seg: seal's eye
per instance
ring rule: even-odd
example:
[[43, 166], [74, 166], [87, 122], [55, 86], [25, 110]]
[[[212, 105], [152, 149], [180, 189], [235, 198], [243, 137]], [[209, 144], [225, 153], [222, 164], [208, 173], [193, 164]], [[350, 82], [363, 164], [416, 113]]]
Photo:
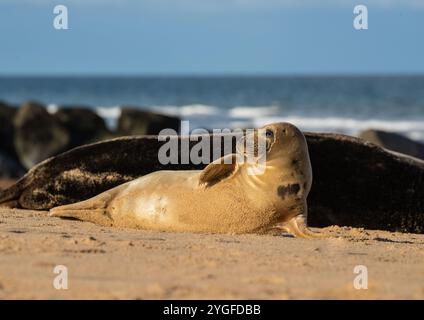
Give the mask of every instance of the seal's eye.
[[267, 129], [266, 132], [266, 138], [273, 138], [274, 136], [274, 134], [272, 130]]

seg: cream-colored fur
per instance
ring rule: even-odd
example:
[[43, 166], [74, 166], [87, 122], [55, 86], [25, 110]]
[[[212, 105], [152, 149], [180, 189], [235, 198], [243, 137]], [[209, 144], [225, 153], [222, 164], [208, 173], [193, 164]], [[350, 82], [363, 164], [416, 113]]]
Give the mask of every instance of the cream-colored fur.
[[260, 233], [275, 227], [284, 229], [299, 237], [312, 237], [316, 235], [305, 227], [307, 210], [306, 199], [311, 186], [312, 174], [306, 141], [302, 133], [293, 125], [286, 123], [278, 123], [263, 127], [272, 132], [272, 136], [267, 138], [267, 150], [265, 167], [262, 174], [252, 175], [252, 168], [258, 164], [236, 162], [237, 155], [226, 155], [232, 158], [232, 164], [225, 164], [223, 157], [208, 165], [203, 171], [159, 171], [149, 174], [105, 192], [91, 199], [74, 204], [59, 207], [51, 209], [51, 216], [70, 217], [105, 225], [168, 231], [225, 233]]

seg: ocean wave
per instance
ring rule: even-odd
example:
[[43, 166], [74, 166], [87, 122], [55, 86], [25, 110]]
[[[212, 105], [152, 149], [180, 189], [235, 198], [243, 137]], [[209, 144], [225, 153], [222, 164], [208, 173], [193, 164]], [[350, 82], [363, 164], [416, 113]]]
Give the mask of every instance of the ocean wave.
[[407, 136], [415, 140], [424, 140], [424, 119], [404, 119], [400, 120], [390, 119], [365, 119], [346, 117], [318, 117], [296, 116], [288, 116], [284, 117], [266, 117], [254, 120], [254, 125], [259, 127], [274, 122], [288, 122], [292, 123], [305, 131], [337, 132], [356, 136], [361, 131], [369, 129], [373, 129], [399, 133]]
[[182, 117], [203, 116], [207, 116], [218, 115], [222, 109], [215, 106], [206, 105], [200, 104], [190, 104], [192, 105], [174, 106], [157, 106], [149, 107], [148, 109], [156, 112], [165, 113], [173, 115]]
[[51, 114], [52, 114], [56, 113], [59, 108], [60, 107], [56, 104], [49, 104], [46, 106], [46, 110]]
[[[294, 124], [304, 131], [327, 132], [336, 132], [356, 136], [361, 131], [368, 129], [374, 129], [388, 131], [403, 134], [414, 140], [424, 141], [424, 118], [411, 118], [395, 119], [371, 118], [367, 119], [351, 117], [335, 116], [311, 116], [300, 114], [290, 114], [282, 116], [283, 110], [277, 106], [238, 106], [228, 109], [202, 104], [190, 104], [192, 105], [174, 106], [170, 105], [166, 106], [152, 106], [142, 109], [160, 113], [178, 116], [183, 120], [190, 120], [190, 129], [199, 128], [215, 129], [224, 128], [253, 128], [276, 122], [289, 122]], [[96, 107], [97, 113], [104, 118], [109, 128], [115, 129], [121, 112], [121, 106], [105, 107]], [[49, 105], [49, 112], [55, 112], [57, 105]]]
[[115, 106], [107, 107], [100, 106], [95, 108], [97, 114], [105, 120], [106, 124], [109, 129], [114, 130], [117, 128], [117, 123], [123, 109], [119, 106]]
[[345, 117], [318, 117], [296, 116], [287, 116], [285, 117], [266, 117], [256, 120], [255, 123], [260, 126], [273, 122], [290, 122], [301, 127], [325, 130], [331, 130], [335, 128], [342, 130], [352, 131], [357, 130], [363, 130], [371, 128], [392, 131], [399, 131], [422, 130], [424, 129], [424, 119], [419, 120], [415, 119], [391, 120], [393, 119], [365, 119]]
[[113, 106], [115, 107], [97, 107], [96, 110], [99, 116], [106, 118], [119, 118], [121, 114], [122, 110], [121, 107], [117, 106]]
[[281, 111], [280, 107], [278, 106], [259, 106], [255, 107], [247, 106], [238, 106], [233, 108], [228, 111], [228, 116], [232, 118], [245, 118], [247, 119], [255, 117], [266, 117], [278, 115]]

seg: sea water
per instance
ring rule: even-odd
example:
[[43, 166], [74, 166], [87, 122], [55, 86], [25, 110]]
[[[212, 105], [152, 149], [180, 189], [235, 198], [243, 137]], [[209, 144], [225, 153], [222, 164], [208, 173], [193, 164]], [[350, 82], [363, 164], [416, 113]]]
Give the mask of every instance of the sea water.
[[130, 106], [167, 114], [178, 115], [184, 120], [190, 120], [190, 129], [199, 128], [211, 129], [226, 128], [251, 128], [278, 121], [288, 121], [307, 131], [334, 132], [356, 135], [359, 131], [370, 128], [386, 130], [404, 134], [416, 140], [424, 141], [424, 76], [245, 76], [241, 77], [231, 76], [172, 76], [158, 76], [154, 77], [0, 77], [0, 100], [17, 105], [29, 99], [36, 100], [49, 106], [49, 110], [53, 112], [61, 105], [88, 106], [93, 108], [106, 119], [109, 126], [115, 125], [122, 106]]

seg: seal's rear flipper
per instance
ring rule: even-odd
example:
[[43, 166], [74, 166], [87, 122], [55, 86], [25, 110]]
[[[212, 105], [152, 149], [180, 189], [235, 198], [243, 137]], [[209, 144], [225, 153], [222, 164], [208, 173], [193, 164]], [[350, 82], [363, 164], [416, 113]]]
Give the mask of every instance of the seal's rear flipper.
[[6, 208], [11, 209], [20, 208], [19, 202], [16, 200], [10, 200], [12, 201], [7, 201], [0, 203], [0, 208]]
[[67, 218], [72, 218], [77, 219], [82, 221], [86, 221], [94, 223], [105, 226], [113, 226], [113, 221], [110, 216], [107, 215], [106, 211], [102, 209], [94, 210], [67, 210], [63, 209], [63, 210], [59, 207], [50, 210], [50, 216], [56, 217]]
[[23, 191], [30, 182], [29, 180], [24, 177], [11, 186], [5, 189], [1, 189], [0, 192], [0, 207], [13, 208], [22, 208], [22, 207], [19, 200], [23, 192]]
[[110, 202], [119, 191], [125, 184], [105, 192], [93, 198], [80, 202], [72, 204], [57, 207], [50, 210], [50, 216], [57, 217], [69, 218], [73, 218], [84, 221], [87, 221], [106, 226], [110, 226], [113, 225], [113, 220], [108, 211], [108, 206]]
[[[106, 206], [106, 202], [97, 201], [93, 201], [95, 198], [74, 204], [67, 205], [54, 208], [50, 210], [50, 216], [55, 217], [68, 218], [72, 218], [84, 221], [92, 222], [100, 225], [109, 226], [113, 225], [113, 221], [107, 212]], [[96, 209], [96, 204], [98, 206]]]

